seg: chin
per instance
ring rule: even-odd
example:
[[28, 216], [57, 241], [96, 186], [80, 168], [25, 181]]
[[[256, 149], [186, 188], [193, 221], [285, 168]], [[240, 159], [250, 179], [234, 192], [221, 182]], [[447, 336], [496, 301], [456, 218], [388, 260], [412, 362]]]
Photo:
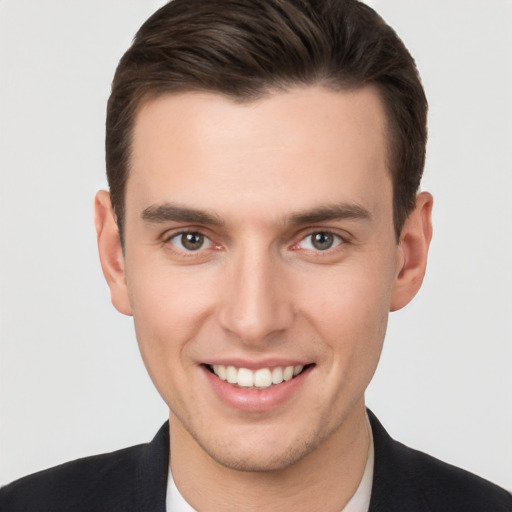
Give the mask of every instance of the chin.
[[280, 454], [271, 453], [236, 453], [232, 452], [228, 453], [210, 453], [210, 456], [219, 464], [229, 469], [244, 472], [267, 472], [284, 470], [295, 464], [306, 456], [309, 450], [305, 449], [299, 449], [295, 448]]
[[[238, 442], [229, 441], [200, 444], [203, 450], [214, 460], [219, 464], [229, 469], [244, 472], [264, 472], [284, 470], [294, 465], [309, 455], [321, 443], [322, 437], [315, 432], [301, 440], [288, 438], [288, 442], [284, 444], [285, 438], [281, 438], [271, 442], [268, 437], [259, 440], [241, 435]], [[245, 443], [241, 439], [246, 439]]]

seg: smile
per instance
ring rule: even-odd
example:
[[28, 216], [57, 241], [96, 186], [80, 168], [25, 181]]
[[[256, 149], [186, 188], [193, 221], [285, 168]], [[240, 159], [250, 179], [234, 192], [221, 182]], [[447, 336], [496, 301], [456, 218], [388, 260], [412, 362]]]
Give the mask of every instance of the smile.
[[279, 366], [272, 368], [265, 367], [254, 370], [246, 368], [216, 364], [214, 365], [207, 365], [207, 368], [220, 379], [236, 386], [245, 388], [266, 389], [274, 385], [278, 385], [285, 381], [288, 381], [299, 375], [306, 368], [302, 365], [290, 366]]

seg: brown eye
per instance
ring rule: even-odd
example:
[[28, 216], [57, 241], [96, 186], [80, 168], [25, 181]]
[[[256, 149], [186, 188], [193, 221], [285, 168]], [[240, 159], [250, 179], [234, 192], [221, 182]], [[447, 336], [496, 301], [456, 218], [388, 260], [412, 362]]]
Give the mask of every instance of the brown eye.
[[175, 247], [183, 251], [197, 251], [204, 248], [208, 247], [210, 243], [209, 239], [202, 234], [197, 232], [186, 232], [184, 233], [179, 233], [171, 238], [170, 241]]

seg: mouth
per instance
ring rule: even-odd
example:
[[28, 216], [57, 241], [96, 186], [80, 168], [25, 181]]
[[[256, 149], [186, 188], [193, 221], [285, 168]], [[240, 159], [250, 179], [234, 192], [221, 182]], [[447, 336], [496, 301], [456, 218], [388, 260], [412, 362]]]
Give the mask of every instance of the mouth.
[[312, 366], [312, 364], [305, 365], [265, 367], [254, 370], [242, 367], [237, 367], [230, 365], [227, 366], [219, 364], [210, 365], [206, 364], [205, 366], [209, 372], [216, 376], [221, 380], [233, 385], [235, 387], [262, 390], [277, 386], [295, 378]]

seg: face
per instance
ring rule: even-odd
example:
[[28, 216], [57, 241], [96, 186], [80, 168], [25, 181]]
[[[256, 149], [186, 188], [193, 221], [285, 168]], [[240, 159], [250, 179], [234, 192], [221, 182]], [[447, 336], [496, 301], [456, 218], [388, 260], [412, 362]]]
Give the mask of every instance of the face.
[[376, 90], [369, 88], [348, 92], [334, 92], [318, 87], [292, 89], [244, 105], [210, 93], [187, 93], [164, 96], [143, 105], [136, 120], [131, 168], [126, 191], [125, 254], [118, 267], [113, 302], [120, 311], [133, 315], [142, 357], [155, 384], [170, 409], [171, 439], [197, 448], [224, 466], [244, 470], [266, 470], [288, 467], [338, 439], [351, 416], [364, 410], [363, 394], [375, 370], [384, 338], [388, 313], [394, 306], [404, 254], [394, 235], [391, 180], [386, 164], [385, 114]]

